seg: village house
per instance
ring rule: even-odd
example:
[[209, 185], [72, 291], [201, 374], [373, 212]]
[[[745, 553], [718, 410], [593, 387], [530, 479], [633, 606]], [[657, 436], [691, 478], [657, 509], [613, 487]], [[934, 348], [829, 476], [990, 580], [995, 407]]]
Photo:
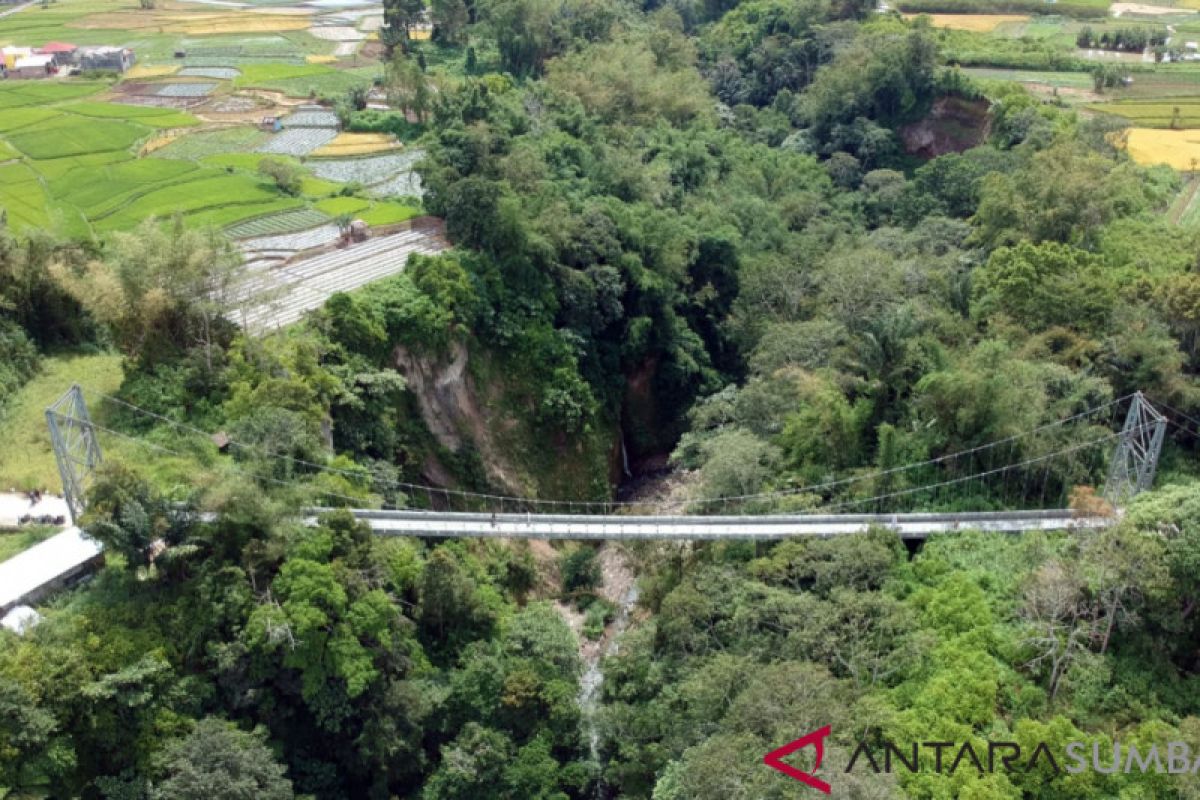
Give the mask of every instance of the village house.
[[10, 70], [14, 68], [17, 61], [27, 57], [33, 55], [33, 49], [28, 47], [6, 46], [8, 47], [0, 47], [0, 67], [6, 70]]
[[77, 63], [82, 70], [96, 70], [124, 72], [133, 66], [136, 59], [133, 49], [107, 46], [99, 46], [97, 47], [82, 47], [77, 50]]
[[43, 78], [55, 73], [54, 57], [50, 55], [33, 54], [16, 60], [12, 68], [7, 70], [8, 77], [14, 79]]
[[48, 55], [52, 56], [55, 66], [65, 66], [74, 64], [78, 47], [74, 44], [62, 42], [50, 42], [45, 45], [35, 50], [35, 54]]

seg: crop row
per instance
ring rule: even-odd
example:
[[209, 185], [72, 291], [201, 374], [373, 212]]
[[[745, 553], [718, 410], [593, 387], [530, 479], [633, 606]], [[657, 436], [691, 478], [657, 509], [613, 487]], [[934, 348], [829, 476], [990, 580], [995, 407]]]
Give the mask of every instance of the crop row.
[[403, 174], [410, 172], [412, 168], [424, 155], [424, 151], [420, 149], [412, 149], [404, 152], [364, 158], [316, 160], [309, 163], [315, 175], [323, 179], [341, 182], [354, 181], [369, 186], [386, 183]]
[[245, 221], [227, 229], [226, 233], [233, 238], [244, 238], [265, 236], [273, 234], [283, 234], [310, 229], [328, 222], [329, 217], [319, 211], [308, 209], [299, 209]]
[[290, 128], [277, 134], [264, 144], [258, 148], [258, 152], [288, 155], [301, 156], [306, 155], [333, 140], [337, 134], [336, 129], [326, 128]]
[[220, 80], [232, 80], [241, 75], [241, 71], [233, 67], [221, 66], [189, 66], [179, 70], [178, 77], [199, 77], [212, 78]]
[[281, 123], [284, 128], [337, 128], [339, 124], [337, 115], [328, 111], [299, 111], [282, 118]]
[[212, 83], [167, 83], [155, 93], [160, 97], [194, 98], [207, 96], [216, 88], [216, 84]]

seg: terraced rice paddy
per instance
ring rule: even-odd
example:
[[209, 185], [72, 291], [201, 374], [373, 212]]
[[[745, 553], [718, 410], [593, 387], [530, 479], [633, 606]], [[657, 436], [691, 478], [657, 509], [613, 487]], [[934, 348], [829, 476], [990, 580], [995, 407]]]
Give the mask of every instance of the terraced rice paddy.
[[377, 66], [351, 69], [337, 69], [321, 64], [272, 64], [246, 64], [243, 75], [235, 81], [235, 85], [241, 87], [251, 87], [279, 91], [294, 97], [308, 97], [314, 93], [330, 96], [342, 95], [354, 87], [366, 87], [382, 72]]
[[[252, 171], [233, 171], [184, 159], [136, 158], [140, 145], [153, 137], [159, 129], [196, 126], [198, 119], [171, 109], [107, 103], [81, 96], [81, 88], [96, 96], [107, 85], [84, 82], [77, 85], [0, 84], [0, 156], [5, 162], [0, 179], [0, 202], [14, 227], [36, 226], [61, 229], [64, 233], [81, 236], [111, 230], [132, 228], [148, 217], [182, 213], [189, 224], [232, 224], [244, 219], [306, 205], [305, 199], [282, 197], [276, 187]], [[40, 97], [44, 102], [31, 106]]]
[[122, 121], [91, 119], [63, 115], [54, 117], [34, 125], [27, 125], [5, 135], [10, 144], [27, 156], [34, 159], [50, 159], [95, 152], [116, 151], [127, 151], [148, 133], [145, 128]]
[[[369, 86], [382, 70], [379, 66], [345, 69], [306, 63], [308, 55], [329, 58], [335, 47], [355, 49], [368, 37], [363, 25], [380, 23], [379, 5], [361, 0], [312, 6], [308, 13], [296, 9], [269, 11], [164, 2], [153, 9], [139, 9], [117, 0], [69, 0], [69, 10], [55, 7], [0, 19], [0, 42], [39, 44], [52, 40], [133, 46], [140, 64], [116, 82], [84, 80], [0, 82], [0, 204], [15, 227], [44, 226], [82, 237], [130, 229], [149, 217], [181, 214], [186, 225], [215, 225], [240, 238], [295, 237], [291, 242], [260, 242], [267, 261], [329, 241], [333, 216], [347, 212], [374, 225], [389, 225], [420, 214], [419, 207], [370, 196], [340, 197], [346, 181], [314, 176], [306, 163], [298, 196], [289, 196], [257, 171], [264, 154], [302, 157], [333, 143], [324, 153], [331, 161], [395, 150], [399, 145], [394, 137], [372, 134], [337, 137], [338, 119], [328, 108], [302, 106], [284, 120], [276, 136], [257, 128], [258, 117], [273, 114], [271, 99], [242, 89], [265, 89], [296, 97], [343, 94], [348, 88]], [[329, 170], [357, 175], [368, 169], [363, 183], [384, 186], [409, 174], [390, 161], [351, 167], [328, 166]], [[198, 116], [185, 112], [202, 106]], [[245, 5], [270, 5], [252, 0]]]
[[189, 114], [179, 112], [171, 108], [111, 103], [91, 102], [80, 102], [61, 106], [62, 111], [89, 117], [112, 119], [123, 119], [158, 128], [190, 127], [199, 124], [199, 120]]

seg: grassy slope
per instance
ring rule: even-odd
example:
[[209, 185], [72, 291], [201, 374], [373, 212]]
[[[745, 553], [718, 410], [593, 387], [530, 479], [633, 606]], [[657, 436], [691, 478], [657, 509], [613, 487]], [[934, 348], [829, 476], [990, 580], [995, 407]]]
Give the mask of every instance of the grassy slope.
[[60, 483], [50, 444], [43, 411], [73, 383], [79, 383], [86, 388], [108, 393], [115, 392], [122, 379], [121, 356], [105, 354], [100, 355], [59, 355], [44, 359], [42, 371], [21, 389], [0, 418], [0, 440], [5, 444], [0, 449], [0, 488], [26, 489], [31, 488], [56, 489]]
[[36, 526], [22, 529], [18, 531], [0, 531], [0, 562], [5, 561], [48, 538], [60, 532], [60, 528]]

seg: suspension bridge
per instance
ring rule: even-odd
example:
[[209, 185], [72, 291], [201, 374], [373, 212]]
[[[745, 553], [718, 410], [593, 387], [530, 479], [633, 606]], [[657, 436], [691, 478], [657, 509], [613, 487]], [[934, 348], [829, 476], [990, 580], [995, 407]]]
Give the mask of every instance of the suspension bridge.
[[[673, 497], [637, 500], [589, 500], [522, 497], [405, 482], [301, 459], [221, 435], [226, 455], [217, 455], [213, 433], [101, 393], [90, 392], [93, 401], [105, 407], [104, 424], [93, 419], [83, 388], [75, 384], [45, 412], [66, 503], [74, 523], [85, 512], [87, 493], [108, 447], [128, 458], [169, 458], [222, 471], [255, 485], [293, 491], [300, 517], [311, 523], [332, 508], [346, 509], [381, 536], [610, 540], [777, 540], [791, 537], [848, 535], [883, 526], [907, 541], [968, 529], [1001, 533], [1097, 528], [1112, 524], [1128, 501], [1152, 486], [1168, 426], [1197, 437], [1200, 421], [1138, 393], [1093, 404], [1061, 418], [991, 442], [900, 465], [863, 470], [760, 492], [714, 497]], [[98, 558], [99, 546], [74, 527], [0, 565], [0, 613], [32, 599], [87, 569]], [[153, 434], [130, 433], [139, 427]]]
[[[298, 488], [312, 500], [306, 515], [312, 519], [324, 508], [347, 508], [381, 535], [567, 539], [776, 539], [790, 536], [856, 533], [876, 524], [892, 528], [903, 538], [923, 538], [932, 534], [965, 529], [1012, 531], [1100, 525], [1112, 516], [1080, 513], [1069, 506], [1071, 492], [1088, 485], [1109, 509], [1118, 509], [1151, 485], [1170, 420], [1141, 393], [1097, 403], [1062, 418], [997, 440], [911, 463], [852, 473], [763, 492], [714, 497], [637, 500], [568, 500], [521, 497], [404, 482], [309, 461], [222, 436], [224, 469], [253, 483]], [[66, 498], [73, 519], [84, 511], [88, 484], [103, 459], [100, 437], [110, 437], [115, 445], [173, 458], [193, 458], [200, 448], [212, 449], [213, 433], [97, 392], [92, 399], [124, 418], [170, 433], [173, 438], [137, 436], [93, 421], [83, 389], [75, 385], [45, 412]], [[336, 491], [313, 483], [314, 479], [347, 488]], [[378, 509], [381, 500], [397, 507]]]

